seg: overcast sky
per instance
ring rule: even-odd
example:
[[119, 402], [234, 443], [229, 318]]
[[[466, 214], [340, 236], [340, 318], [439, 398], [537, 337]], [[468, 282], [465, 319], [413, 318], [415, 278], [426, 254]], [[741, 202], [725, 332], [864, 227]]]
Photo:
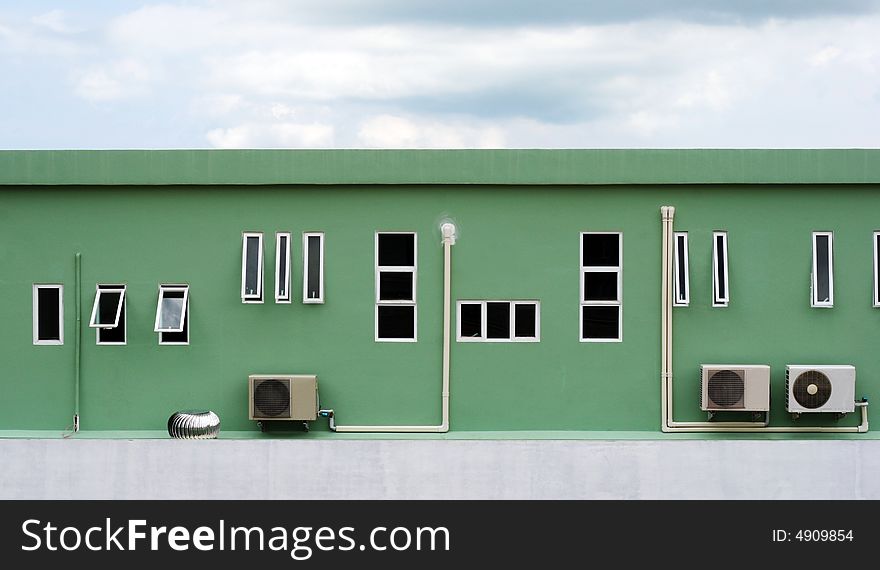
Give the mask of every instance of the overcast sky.
[[742, 147], [880, 147], [880, 0], [624, 0], [593, 2], [586, 0], [300, 0], [131, 1], [119, 0], [0, 0], [0, 148], [156, 148], [335, 147], [339, 148]]

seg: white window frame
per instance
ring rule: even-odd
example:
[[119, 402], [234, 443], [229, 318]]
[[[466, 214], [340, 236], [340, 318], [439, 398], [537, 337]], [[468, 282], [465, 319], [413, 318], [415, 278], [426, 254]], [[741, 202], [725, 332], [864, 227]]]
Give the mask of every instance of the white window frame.
[[[159, 345], [188, 345], [189, 341], [191, 326], [191, 317], [189, 309], [189, 285], [185, 284], [160, 284], [157, 305], [156, 317], [154, 325], [154, 332], [159, 333]], [[183, 292], [183, 312], [180, 322], [180, 327], [176, 329], [160, 329], [159, 325], [162, 303], [166, 292]], [[185, 328], [187, 332], [187, 336], [186, 340], [181, 342], [175, 341], [163, 341], [162, 333], [183, 333]]]
[[[90, 321], [90, 327], [95, 329], [96, 346], [123, 346], [127, 345], [127, 326], [128, 322], [127, 315], [127, 305], [126, 301], [127, 295], [127, 286], [124, 284], [104, 284], [100, 283], [96, 285], [96, 297]], [[116, 320], [116, 326], [112, 327], [106, 327], [92, 326], [98, 305], [98, 298], [101, 292], [106, 292], [121, 291], [120, 304]], [[123, 339], [121, 342], [111, 341], [101, 341], [101, 332], [104, 330], [110, 330], [120, 327], [119, 322], [122, 317], [123, 323]]]
[[878, 271], [880, 271], [880, 250], [878, 247], [878, 239], [880, 239], [880, 231], [874, 231], [872, 235], [873, 259], [873, 268], [874, 272], [873, 277], [873, 281], [874, 285], [873, 290], [873, 294], [872, 307], [880, 307], [880, 277], [878, 277]]
[[[685, 307], [689, 306], [690, 289], [689, 278], [689, 257], [688, 232], [674, 232], [674, 290], [673, 305], [679, 307]], [[682, 290], [680, 280], [680, 265], [683, 265], [684, 283], [684, 293], [682, 296]], [[683, 256], [679, 255], [679, 240], [683, 240]]]
[[[728, 307], [730, 298], [729, 283], [729, 264], [728, 241], [728, 235], [726, 231], [713, 231], [712, 244], [712, 307]], [[717, 241], [720, 236], [722, 240], [723, 266], [724, 272], [724, 286], [725, 296], [721, 297], [719, 294], [718, 256]]]
[[[264, 271], [263, 232], [242, 232], [242, 239], [241, 283], [241, 298], [243, 303], [248, 304], [260, 304], [264, 303]], [[246, 294], [247, 245], [248, 238], [258, 238], [258, 252], [257, 294]]]
[[[812, 261], [811, 284], [811, 307], [820, 308], [832, 308], [834, 303], [833, 250], [833, 232], [827, 231], [814, 231], [812, 234]], [[817, 238], [821, 236], [828, 238], [828, 276], [829, 280], [828, 301], [821, 301], [817, 298], [818, 292], [817, 271], [818, 267], [817, 248]]]
[[[376, 231], [374, 237], [374, 261], [375, 305], [374, 328], [374, 342], [417, 342], [418, 336], [418, 321], [417, 292], [416, 288], [417, 280], [418, 254], [418, 234], [414, 231]], [[379, 306], [413, 306], [413, 338], [380, 338], [379, 333]], [[413, 266], [379, 266], [379, 239], [380, 235], [393, 234], [413, 235]], [[380, 274], [381, 272], [411, 272], [413, 280], [413, 291], [412, 300], [379, 300]]]
[[[275, 247], [275, 263], [274, 296], [276, 304], [290, 304], [292, 299], [291, 286], [291, 232], [276, 232]], [[286, 295], [281, 294], [279, 287], [278, 277], [281, 272], [282, 266], [286, 268], [285, 275], [284, 290], [286, 291]], [[282, 239], [286, 239], [287, 246], [286, 251], [286, 256], [282, 257], [281, 252], [281, 243]]]
[[[105, 328], [110, 329], [116, 328], [119, 323], [125, 301], [126, 289], [125, 285], [96, 284], [96, 293], [90, 318], [89, 327], [99, 329]], [[113, 325], [102, 325], [96, 322], [99, 315], [99, 308], [101, 296], [105, 293], [119, 293], [120, 295], [117, 304], [115, 319]]]
[[[325, 302], [324, 291], [324, 254], [325, 240], [323, 232], [303, 232], [303, 304], [322, 304]], [[319, 298], [309, 298], [308, 293], [309, 263], [309, 253], [308, 242], [310, 237], [319, 237], [319, 273], [318, 277], [319, 281]]]
[[[585, 343], [614, 343], [623, 341], [623, 274], [623, 231], [585, 231], [579, 233], [579, 264], [580, 268], [579, 277], [579, 298], [580, 304], [578, 312], [578, 319], [579, 341]], [[583, 321], [583, 314], [585, 306], [618, 306], [618, 337], [613, 339], [599, 338], [584, 338]], [[583, 265], [584, 256], [583, 245], [585, 235], [617, 235], [619, 240], [618, 253], [618, 266], [587, 266]], [[584, 301], [584, 283], [587, 273], [617, 273], [617, 299], [613, 301], [604, 300], [598, 301]]]
[[[541, 307], [540, 300], [458, 300], [456, 310], [456, 334], [458, 342], [476, 342], [499, 343], [536, 343], [541, 341]], [[487, 334], [488, 330], [488, 314], [487, 307], [489, 303], [506, 303], [510, 305], [510, 338], [488, 338]], [[461, 336], [461, 309], [464, 304], [481, 306], [481, 337]], [[530, 305], [535, 306], [535, 337], [517, 337], [515, 328], [516, 322], [516, 309], [517, 305]]]
[[[52, 284], [34, 283], [32, 292], [33, 306], [32, 312], [33, 322], [33, 344], [46, 346], [51, 345], [64, 345], [64, 321], [63, 284]], [[59, 335], [59, 339], [39, 339], [39, 306], [38, 291], [41, 289], [55, 289], [59, 290], [58, 297]]]

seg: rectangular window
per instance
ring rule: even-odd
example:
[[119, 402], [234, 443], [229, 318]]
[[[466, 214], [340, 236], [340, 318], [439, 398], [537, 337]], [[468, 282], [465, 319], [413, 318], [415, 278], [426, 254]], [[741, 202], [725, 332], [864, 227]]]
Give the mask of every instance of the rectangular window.
[[539, 301], [459, 301], [457, 308], [458, 342], [540, 342], [540, 305]]
[[33, 345], [63, 345], [63, 284], [33, 284]]
[[512, 314], [511, 307], [509, 302], [486, 302], [486, 322], [487, 340], [509, 340], [511, 337], [511, 332], [512, 328], [511, 323]]
[[159, 333], [159, 345], [185, 345], [189, 343], [189, 315], [188, 304], [189, 298], [187, 285], [160, 285], [154, 331]]
[[413, 342], [417, 339], [416, 320], [416, 284], [417, 266], [416, 262], [417, 236], [412, 232], [377, 232], [375, 244], [376, 265], [375, 270], [375, 291], [376, 313], [375, 340], [391, 342]]
[[874, 284], [873, 307], [880, 307], [880, 231], [873, 233], [874, 268]]
[[126, 295], [126, 286], [117, 284], [113, 285], [100, 284], [96, 285], [96, 295], [91, 314], [89, 326], [96, 329], [96, 345], [126, 345], [126, 330], [125, 317], [126, 305], [125, 301]]
[[622, 232], [581, 232], [580, 237], [580, 258], [581, 264], [580, 287], [580, 342], [618, 342], [622, 340]]
[[723, 231], [717, 231], [713, 233], [713, 307], [726, 307], [729, 303], [728, 258], [727, 232]]
[[244, 232], [242, 236], [242, 266], [241, 297], [243, 303], [263, 303], [263, 234], [256, 232]]
[[829, 232], [813, 232], [812, 236], [813, 246], [813, 257], [811, 291], [811, 307], [833, 307], [833, 234]]
[[276, 246], [275, 251], [276, 255], [275, 266], [275, 303], [290, 303], [291, 299], [290, 282], [291, 284], [290, 265], [290, 233], [284, 232], [276, 232]]
[[674, 252], [674, 293], [673, 302], [674, 306], [689, 306], [689, 274], [688, 251], [688, 236], [687, 232], [674, 232], [675, 247]]
[[303, 233], [303, 303], [324, 303], [324, 234], [320, 232]]

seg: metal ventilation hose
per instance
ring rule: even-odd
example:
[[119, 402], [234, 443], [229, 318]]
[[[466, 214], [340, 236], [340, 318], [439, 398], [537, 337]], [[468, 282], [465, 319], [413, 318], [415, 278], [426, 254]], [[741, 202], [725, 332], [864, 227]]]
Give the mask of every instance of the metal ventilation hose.
[[220, 419], [213, 411], [203, 411], [193, 410], [191, 411], [183, 411], [174, 413], [168, 420], [168, 432], [171, 437], [177, 439], [215, 439], [219, 435], [220, 429]]

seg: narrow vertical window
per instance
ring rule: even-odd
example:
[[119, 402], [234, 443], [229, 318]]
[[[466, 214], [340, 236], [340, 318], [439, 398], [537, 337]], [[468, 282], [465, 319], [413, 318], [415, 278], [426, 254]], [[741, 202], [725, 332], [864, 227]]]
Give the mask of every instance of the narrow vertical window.
[[813, 246], [813, 256], [811, 292], [811, 307], [833, 307], [833, 234], [829, 232], [813, 232], [812, 236]]
[[457, 341], [462, 342], [540, 342], [540, 301], [458, 301], [458, 330]]
[[675, 244], [674, 255], [674, 306], [689, 306], [689, 275], [688, 252], [688, 236], [687, 232], [676, 232], [674, 235]]
[[96, 345], [126, 345], [126, 325], [125, 321], [126, 303], [126, 285], [117, 285], [97, 284], [96, 289], [96, 294], [91, 314], [89, 326], [96, 329]]
[[324, 234], [320, 232], [303, 233], [303, 303], [324, 303]]
[[291, 284], [290, 265], [290, 233], [284, 232], [278, 232], [276, 235], [276, 247], [275, 251], [276, 255], [275, 270], [275, 303], [290, 303], [291, 299], [290, 282]]
[[154, 331], [159, 333], [159, 345], [184, 345], [189, 344], [189, 332], [190, 322], [188, 285], [168, 285], [160, 285], [155, 322]]
[[63, 284], [33, 284], [33, 345], [63, 345]]
[[241, 297], [243, 303], [263, 303], [263, 233], [245, 232], [242, 236], [242, 266]]
[[873, 306], [876, 307], [880, 307], [880, 231], [879, 231], [873, 233], [874, 268], [874, 283]]
[[375, 341], [404, 342], [413, 342], [417, 338], [416, 315], [416, 234], [411, 232], [376, 232], [376, 253], [375, 279], [376, 287], [376, 316]]
[[581, 342], [618, 342], [622, 340], [622, 233], [616, 232], [581, 232], [580, 255], [580, 338]]
[[727, 236], [727, 232], [721, 231], [713, 232], [713, 307], [726, 307], [729, 303], [728, 257]]

